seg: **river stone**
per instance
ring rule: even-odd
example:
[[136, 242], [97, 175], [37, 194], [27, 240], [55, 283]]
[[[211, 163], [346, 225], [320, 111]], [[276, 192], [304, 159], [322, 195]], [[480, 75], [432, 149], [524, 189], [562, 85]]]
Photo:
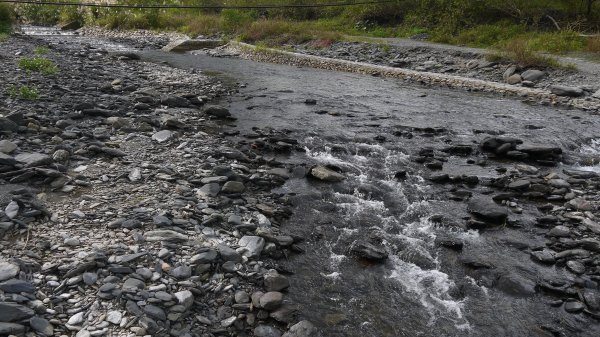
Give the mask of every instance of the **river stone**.
[[171, 270], [170, 274], [174, 277], [180, 279], [186, 279], [192, 276], [192, 271], [191, 267], [187, 266], [179, 266]]
[[310, 169], [309, 174], [313, 177], [320, 180], [330, 182], [338, 182], [343, 180], [346, 178], [341, 174], [336, 172], [326, 167], [319, 165]]
[[155, 133], [151, 138], [159, 143], [163, 143], [169, 140], [173, 137], [173, 132], [172, 132], [168, 130], [162, 130], [160, 131]]
[[282, 303], [283, 301], [283, 294], [280, 292], [276, 291], [272, 291], [266, 293], [262, 295], [259, 301], [260, 307], [264, 309], [269, 311], [277, 309]]
[[9, 154], [13, 152], [13, 151], [17, 149], [17, 145], [7, 140], [1, 140], [0, 143], [0, 152], [5, 154]]
[[535, 82], [538, 81], [543, 78], [546, 74], [545, 72], [538, 70], [534, 69], [530, 69], [522, 73], [521, 76], [523, 80]]
[[19, 273], [20, 269], [17, 265], [8, 262], [2, 261], [0, 261], [0, 281], [4, 281], [13, 278]]
[[221, 190], [221, 192], [226, 193], [240, 193], [244, 191], [245, 187], [243, 183], [235, 181], [230, 181], [226, 182]]
[[153, 223], [158, 227], [168, 227], [172, 225], [174, 223], [167, 217], [162, 215], [158, 215], [153, 217]]
[[0, 322], [16, 322], [31, 318], [34, 314], [33, 310], [25, 306], [19, 304], [6, 302], [0, 302]]
[[32, 329], [41, 334], [45, 336], [51, 336], [54, 334], [54, 330], [53, 326], [49, 323], [49, 321], [45, 319], [40, 317], [35, 316], [31, 318], [29, 322]]
[[568, 207], [573, 208], [579, 211], [593, 211], [594, 207], [591, 202], [588, 201], [583, 198], [575, 198], [566, 203]]
[[[281, 275], [274, 270], [269, 270], [264, 276], [264, 281], [265, 289], [270, 292], [278, 291], [282, 291], [290, 286], [289, 280], [285, 276]], [[260, 304], [260, 299], [259, 302]]]
[[13, 166], [18, 162], [11, 156], [7, 154], [0, 152], [0, 165]]
[[250, 258], [259, 257], [265, 245], [265, 241], [262, 237], [256, 236], [244, 236], [239, 240], [238, 245], [240, 246], [242, 255]]
[[83, 329], [76, 333], [75, 337], [91, 337], [91, 333], [87, 330], [85, 329]]
[[161, 321], [165, 321], [167, 318], [165, 311], [159, 307], [152, 305], [146, 305], [143, 309], [144, 313], [145, 313], [151, 318], [156, 319]]
[[592, 97], [595, 98], [600, 99], [600, 90], [597, 90], [593, 95], [592, 93]]
[[524, 190], [528, 188], [531, 184], [531, 182], [529, 180], [525, 179], [520, 179], [509, 183], [508, 187], [509, 189], [518, 190]]
[[35, 286], [29, 282], [21, 280], [14, 279], [10, 279], [6, 281], [1, 283], [0, 284], [0, 289], [6, 293], [22, 293], [20, 292], [29, 293], [35, 293]]
[[254, 330], [254, 336], [259, 337], [281, 337], [281, 332], [275, 328], [270, 326], [264, 325], [258, 325]]
[[156, 241], [179, 242], [184, 242], [188, 240], [188, 238], [186, 235], [170, 230], [156, 230], [150, 231], [145, 233], [144, 237], [146, 241], [154, 242]]
[[569, 237], [571, 233], [569, 228], [565, 226], [559, 225], [553, 228], [548, 232], [548, 236], [555, 237]]
[[520, 75], [518, 74], [514, 74], [507, 78], [506, 81], [509, 84], [514, 85], [522, 82], [522, 79]]
[[210, 184], [206, 184], [199, 189], [197, 191], [197, 195], [200, 197], [207, 197], [205, 196], [212, 197], [216, 197], [221, 190], [220, 184], [216, 183], [208, 183]]
[[5, 215], [12, 220], [13, 219], [17, 216], [20, 208], [17, 202], [15, 201], [11, 201], [6, 207], [4, 211]]
[[545, 264], [554, 264], [556, 261], [556, 252], [553, 251], [549, 249], [544, 249], [540, 251], [535, 251], [531, 252], [531, 258], [535, 261]]
[[559, 85], [554, 85], [550, 87], [551, 94], [552, 93], [559, 96], [574, 97], [578, 97], [583, 95], [584, 93], [583, 89], [582, 89], [578, 87], [574, 87]]
[[317, 335], [317, 330], [313, 324], [306, 320], [304, 320], [297, 323], [290, 328], [288, 332], [287, 332], [281, 337], [312, 337]]
[[575, 300], [570, 300], [566, 302], [565, 301], [564, 307], [565, 311], [569, 312], [570, 313], [578, 313], [584, 310], [585, 308], [584, 304], [579, 301]]
[[220, 256], [223, 261], [231, 261], [237, 263], [241, 262], [242, 260], [242, 255], [232, 248], [228, 246], [224, 245], [223, 245], [216, 246]]
[[235, 303], [241, 304], [250, 302], [250, 297], [246, 291], [240, 290], [234, 294], [234, 297]]
[[600, 295], [597, 290], [588, 289], [584, 289], [582, 293], [582, 296], [585, 302], [589, 308], [595, 311], [596, 311], [600, 310]]
[[28, 167], [32, 167], [43, 166], [52, 163], [52, 158], [48, 155], [40, 153], [22, 153], [15, 156], [15, 160], [20, 163]]
[[468, 205], [468, 211], [477, 217], [487, 222], [498, 225], [503, 223], [507, 220], [508, 216], [508, 212], [505, 208], [501, 207], [494, 203], [491, 199], [487, 199], [482, 197], [475, 197], [471, 199]]
[[82, 324], [84, 321], [84, 312], [80, 312], [71, 316], [68, 321], [67, 324], [76, 326]]
[[378, 247], [370, 243], [366, 242], [358, 242], [351, 248], [351, 252], [352, 252], [361, 258], [376, 262], [381, 262], [387, 259], [388, 255], [383, 247]]
[[497, 284], [497, 288], [506, 293], [513, 296], [522, 297], [526, 297], [535, 295], [536, 291], [535, 292], [536, 283], [528, 279], [524, 278], [519, 275], [511, 273], [501, 276], [498, 280]]
[[566, 262], [567, 269], [574, 273], [579, 275], [585, 273], [585, 265], [580, 262], [572, 260]]
[[221, 106], [215, 105], [210, 105], [205, 108], [204, 111], [206, 114], [219, 118], [226, 118], [231, 116], [231, 115], [230, 111], [226, 108]]
[[511, 65], [504, 71], [503, 76], [503, 78], [505, 81], [516, 73], [517, 69], [517, 66], [515, 65]]
[[145, 283], [142, 281], [136, 278], [128, 278], [123, 284], [121, 289], [125, 292], [136, 292], [141, 289], [145, 289]]
[[0, 336], [4, 336], [21, 335], [25, 330], [25, 326], [24, 326], [20, 324], [12, 323], [0, 322]]
[[173, 294], [177, 300], [180, 305], [185, 306], [186, 310], [190, 308], [193, 305], [194, 301], [194, 296], [192, 292], [188, 290], [184, 290], [184, 291], [177, 292]]
[[106, 316], [106, 321], [116, 325], [120, 324], [120, 323], [122, 319], [122, 313], [119, 311], [109, 311]]
[[205, 252], [200, 253], [190, 258], [190, 263], [193, 264], [203, 264], [212, 263], [217, 257], [217, 251], [211, 249]]
[[13, 121], [9, 119], [4, 117], [0, 117], [0, 131], [5, 131], [14, 132], [18, 130], [18, 125]]

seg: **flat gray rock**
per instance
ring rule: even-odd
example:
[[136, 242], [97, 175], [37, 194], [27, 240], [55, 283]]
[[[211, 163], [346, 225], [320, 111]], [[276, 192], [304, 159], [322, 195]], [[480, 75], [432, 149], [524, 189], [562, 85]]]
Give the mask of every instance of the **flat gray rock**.
[[583, 95], [584, 93], [583, 89], [582, 89], [578, 87], [574, 87], [559, 85], [554, 85], [550, 87], [551, 94], [552, 93], [559, 96], [572, 97], [579, 97]]
[[8, 262], [2, 261], [0, 261], [0, 281], [3, 281], [14, 278], [19, 272], [20, 268], [16, 265]]

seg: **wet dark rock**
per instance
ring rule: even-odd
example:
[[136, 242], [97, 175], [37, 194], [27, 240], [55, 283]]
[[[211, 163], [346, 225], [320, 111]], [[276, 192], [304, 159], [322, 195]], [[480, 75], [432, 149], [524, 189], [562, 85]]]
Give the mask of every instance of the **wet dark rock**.
[[351, 252], [360, 258], [375, 262], [382, 262], [387, 259], [388, 255], [384, 248], [385, 247], [378, 247], [370, 243], [366, 242], [358, 242], [351, 248]]
[[584, 310], [585, 308], [584, 304], [578, 301], [574, 300], [570, 300], [566, 302], [565, 301], [564, 307], [565, 311], [566, 311], [570, 313], [578, 313]]
[[180, 266], [173, 269], [170, 274], [174, 277], [180, 279], [186, 279], [192, 276], [192, 271], [191, 267], [187, 266]]
[[540, 251], [535, 251], [531, 252], [531, 257], [534, 261], [545, 264], [554, 264], [556, 261], [556, 252], [553, 251], [548, 249], [544, 249]]
[[220, 106], [214, 105], [210, 105], [212, 106], [206, 106], [204, 110], [205, 113], [212, 116], [219, 118], [226, 118], [231, 117], [231, 113], [230, 112], [227, 108]]
[[500, 277], [497, 282], [497, 288], [508, 294], [512, 296], [523, 297], [533, 296], [536, 292], [535, 288], [536, 284], [534, 281], [527, 279], [519, 275], [511, 273], [508, 273], [501, 276]]
[[45, 336], [52, 336], [54, 333], [54, 328], [50, 323], [49, 321], [43, 318], [35, 316], [30, 319], [29, 323], [32, 329], [37, 332]]
[[548, 236], [557, 237], [569, 237], [571, 234], [571, 232], [569, 228], [565, 226], [559, 225], [560, 226], [556, 226], [553, 228], [548, 232]]
[[0, 335], [3, 336], [20, 335], [25, 332], [25, 326], [24, 326], [20, 324], [12, 323], [8, 323], [0, 321]]
[[20, 163], [28, 167], [32, 167], [43, 166], [52, 163], [52, 158], [46, 154], [38, 153], [22, 153], [15, 156], [15, 160]]
[[264, 285], [266, 290], [270, 292], [276, 292], [281, 291], [287, 289], [290, 285], [289, 280], [285, 276], [281, 275], [274, 270], [270, 270], [265, 274], [264, 279]]
[[14, 279], [11, 279], [4, 282], [0, 283], [0, 289], [6, 293], [19, 293], [23, 292], [28, 293], [34, 293], [35, 289], [34, 285], [26, 281]]
[[25, 306], [19, 304], [6, 302], [0, 302], [0, 322], [16, 322], [31, 318], [34, 314], [33, 310]]
[[505, 223], [508, 217], [508, 212], [505, 208], [501, 207], [496, 204], [490, 199], [483, 197], [475, 197], [471, 199], [468, 205], [468, 211], [475, 216], [483, 221], [493, 224], [498, 225]]
[[276, 309], [282, 304], [283, 300], [283, 294], [277, 291], [272, 291], [266, 293], [260, 297], [259, 303], [261, 308], [271, 311]]
[[528, 189], [531, 184], [532, 183], [528, 180], [524, 179], [520, 179], [510, 183], [508, 186], [509, 189], [518, 190], [524, 190]]
[[143, 312], [151, 318], [162, 321], [164, 321], [168, 318], [164, 310], [157, 306], [153, 305], [147, 305], [143, 308]]

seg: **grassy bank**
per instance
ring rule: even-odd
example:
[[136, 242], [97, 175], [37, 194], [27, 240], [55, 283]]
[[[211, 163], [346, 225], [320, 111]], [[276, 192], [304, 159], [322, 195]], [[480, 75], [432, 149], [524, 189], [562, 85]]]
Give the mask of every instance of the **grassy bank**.
[[[517, 43], [531, 52], [567, 53], [572, 52], [600, 52], [600, 37], [584, 37], [583, 33], [592, 35], [597, 33], [600, 27], [600, 1], [590, 0], [575, 1], [569, 0], [483, 0], [479, 1], [463, 0], [399, 0], [392, 3], [343, 7], [245, 10], [151, 9], [110, 9], [104, 8], [86, 9], [75, 7], [56, 7], [33, 5], [19, 6], [21, 16], [35, 23], [48, 24], [78, 22], [82, 24], [97, 25], [113, 29], [146, 29], [179, 31], [193, 36], [202, 35], [224, 35], [247, 42], [273, 46], [312, 41], [315, 47], [324, 46], [341, 39], [344, 35], [382, 37], [410, 37], [416, 34], [427, 34], [430, 41], [469, 46], [510, 50]], [[263, 0], [229, 0], [227, 5], [252, 5], [278, 2]], [[280, 3], [304, 4], [329, 3], [332, 0], [285, 0]], [[166, 0], [161, 3], [184, 4], [199, 4], [192, 0]], [[206, 0], [201, 4], [216, 5], [223, 4], [222, 0]], [[138, 0], [123, 0], [122, 3], [145, 4], [149, 2]]]

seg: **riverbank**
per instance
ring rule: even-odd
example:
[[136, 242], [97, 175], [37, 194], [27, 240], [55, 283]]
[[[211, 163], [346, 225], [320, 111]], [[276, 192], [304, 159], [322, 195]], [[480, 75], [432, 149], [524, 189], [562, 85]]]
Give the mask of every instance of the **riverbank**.
[[[47, 44], [34, 38], [20, 36], [1, 43], [2, 78], [1, 125], [1, 204], [0, 334], [24, 335], [29, 331], [47, 335], [99, 336], [104, 335], [165, 335], [198, 336], [233, 333], [266, 336], [315, 336], [313, 326], [297, 317], [297, 307], [287, 299], [288, 278], [278, 272], [277, 259], [300, 252], [300, 238], [287, 235], [277, 227], [290, 214], [284, 198], [270, 191], [290, 177], [287, 170], [258, 152], [235, 143], [227, 126], [233, 119], [226, 107], [213, 105], [234, 89], [201, 74], [145, 62], [125, 46], [110, 54], [101, 44], [77, 40]], [[57, 71], [39, 73], [35, 67], [24, 67], [23, 59], [34, 60], [28, 64], [52, 64]]]

